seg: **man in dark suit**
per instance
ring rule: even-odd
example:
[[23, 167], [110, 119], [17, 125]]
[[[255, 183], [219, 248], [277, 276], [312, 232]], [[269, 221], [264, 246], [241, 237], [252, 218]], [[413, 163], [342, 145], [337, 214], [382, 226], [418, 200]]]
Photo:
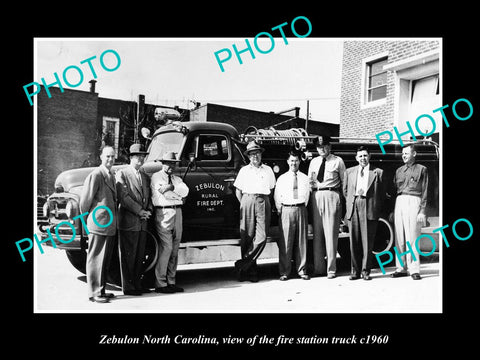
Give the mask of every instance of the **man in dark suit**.
[[351, 260], [352, 270], [350, 278], [352, 281], [361, 277], [365, 280], [371, 280], [370, 273], [372, 262], [372, 253], [378, 221], [382, 208], [385, 197], [385, 189], [383, 179], [383, 170], [376, 167], [370, 164], [370, 155], [369, 150], [362, 146], [357, 149], [356, 159], [359, 165], [347, 169], [345, 175], [343, 187], [344, 195], [346, 199], [346, 218], [349, 224], [350, 236]]
[[114, 243], [117, 228], [116, 223], [116, 213], [117, 205], [116, 188], [114, 176], [111, 170], [115, 160], [115, 150], [110, 146], [105, 146], [102, 150], [100, 157], [102, 162], [100, 166], [95, 169], [89, 174], [85, 180], [80, 201], [80, 208], [82, 213], [88, 212], [86, 231], [89, 238], [86, 267], [87, 283], [89, 300], [93, 302], [104, 303], [108, 302], [115, 295], [105, 292], [106, 284], [106, 277]]
[[150, 198], [150, 178], [141, 168], [147, 153], [140, 144], [133, 144], [130, 148], [130, 165], [117, 171], [116, 176], [119, 204], [118, 215], [119, 247], [121, 268], [122, 290], [125, 295], [140, 295], [147, 290], [142, 290], [141, 281], [142, 262], [145, 250], [146, 239], [147, 221], [152, 213], [152, 206]]

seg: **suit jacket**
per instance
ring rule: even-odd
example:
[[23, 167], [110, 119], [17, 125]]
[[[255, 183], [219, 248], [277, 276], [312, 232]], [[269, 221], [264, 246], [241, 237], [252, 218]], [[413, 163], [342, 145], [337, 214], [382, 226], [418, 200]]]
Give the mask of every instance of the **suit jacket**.
[[[80, 208], [83, 213], [88, 211], [87, 224], [88, 232], [100, 235], [109, 236], [115, 235], [117, 226], [117, 201], [115, 181], [113, 175], [109, 181], [107, 169], [102, 164], [89, 174], [85, 180], [80, 201]], [[95, 210], [95, 220], [99, 225], [105, 225], [112, 221], [110, 225], [105, 227], [99, 226], [95, 223], [92, 216]], [[109, 208], [110, 214], [105, 208], [95, 209], [100, 206], [105, 206]]]
[[[386, 194], [383, 179], [383, 170], [370, 164], [367, 187], [366, 198], [367, 220], [377, 220], [381, 215]], [[360, 165], [348, 168], [346, 171], [343, 184], [343, 192], [346, 199], [346, 212], [345, 216], [349, 221], [353, 214], [353, 209], [355, 197], [357, 179], [357, 175], [360, 168]]]
[[150, 194], [150, 177], [141, 170], [140, 169], [140, 174], [142, 181], [141, 185], [139, 182], [136, 175], [135, 170], [132, 166], [128, 166], [117, 171], [116, 176], [118, 199], [119, 199], [118, 222], [118, 226], [119, 230], [134, 231], [147, 230], [147, 220], [141, 220], [138, 214], [142, 209], [152, 211], [152, 206]]

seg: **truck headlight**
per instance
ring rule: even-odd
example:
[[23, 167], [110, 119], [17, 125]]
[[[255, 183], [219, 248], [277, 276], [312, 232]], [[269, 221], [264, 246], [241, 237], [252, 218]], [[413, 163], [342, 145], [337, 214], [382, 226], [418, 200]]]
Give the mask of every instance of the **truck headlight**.
[[65, 213], [69, 219], [72, 219], [76, 214], [75, 207], [73, 201], [69, 200], [66, 205], [65, 209]]
[[48, 217], [49, 215], [49, 205], [48, 201], [46, 202], [45, 202], [42, 208], [43, 212], [43, 217]]

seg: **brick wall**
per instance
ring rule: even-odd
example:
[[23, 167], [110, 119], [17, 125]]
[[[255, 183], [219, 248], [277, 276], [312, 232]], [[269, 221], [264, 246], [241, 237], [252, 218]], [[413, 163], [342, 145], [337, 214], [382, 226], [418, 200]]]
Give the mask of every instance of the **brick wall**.
[[[233, 125], [239, 133], [243, 133], [249, 126], [253, 126], [259, 129], [267, 128], [285, 121], [292, 118], [294, 115], [284, 115], [246, 109], [208, 103], [190, 112], [191, 121], [210, 121], [226, 123]], [[307, 130], [309, 134], [321, 134], [333, 136], [338, 136], [339, 132], [339, 125], [314, 121], [309, 121]], [[296, 119], [275, 127], [279, 130], [295, 127], [305, 128], [305, 119]]]
[[98, 94], [74, 90], [65, 90], [62, 94], [59, 88], [53, 87], [49, 89], [53, 97], [49, 98], [43, 88], [37, 96], [38, 105], [37, 128], [37, 164], [38, 186], [39, 192], [50, 194], [53, 190], [55, 178], [63, 171], [80, 167], [87, 158], [89, 153], [95, 153], [96, 147], [96, 126], [97, 116]]
[[384, 104], [376, 106], [363, 108], [361, 106], [362, 60], [388, 51], [388, 64], [439, 48], [439, 42], [434, 40], [369, 41], [345, 41], [342, 65], [342, 77], [340, 111], [340, 137], [363, 137], [374, 138], [375, 134], [393, 128], [394, 114], [394, 101], [395, 93], [394, 72], [387, 71], [387, 85], [386, 100]]

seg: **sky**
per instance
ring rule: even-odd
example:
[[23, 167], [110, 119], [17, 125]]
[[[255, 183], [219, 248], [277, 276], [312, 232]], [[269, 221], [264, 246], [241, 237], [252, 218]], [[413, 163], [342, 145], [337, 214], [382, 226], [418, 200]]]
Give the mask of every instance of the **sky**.
[[[145, 95], [146, 103], [192, 109], [195, 102], [218, 104], [263, 111], [279, 112], [300, 106], [300, 116], [306, 118], [308, 100], [311, 120], [339, 123], [342, 51], [343, 45], [341, 39], [329, 38], [287, 38], [287, 45], [281, 37], [274, 38], [273, 49], [263, 55], [254, 46], [253, 39], [249, 39], [255, 58], [247, 51], [240, 54], [243, 64], [237, 60], [232, 46], [234, 43], [239, 51], [246, 48], [245, 38], [134, 38], [116, 39], [80, 38], [35, 38], [36, 57], [33, 81], [40, 82], [43, 77], [47, 84], [55, 82], [54, 73], [61, 79], [64, 69], [72, 65], [79, 67], [84, 75], [83, 82], [73, 89], [88, 91], [93, 76], [87, 63], [80, 64], [83, 60], [96, 56], [91, 62], [97, 76], [96, 91], [100, 97], [136, 101], [139, 94]], [[107, 50], [114, 50], [120, 57], [120, 67], [110, 72], [103, 69], [100, 63], [100, 56]], [[230, 50], [232, 57], [223, 64], [225, 71], [221, 72], [214, 53], [226, 48]], [[73, 67], [66, 72], [67, 80], [72, 84], [80, 83], [81, 77]], [[113, 53], [107, 52], [103, 58], [106, 68], [114, 68], [118, 63]], [[259, 49], [265, 51], [272, 48], [271, 39], [261, 36], [257, 44]], [[218, 55], [223, 59], [228, 53], [224, 51]], [[62, 79], [64, 88], [68, 88]]]

